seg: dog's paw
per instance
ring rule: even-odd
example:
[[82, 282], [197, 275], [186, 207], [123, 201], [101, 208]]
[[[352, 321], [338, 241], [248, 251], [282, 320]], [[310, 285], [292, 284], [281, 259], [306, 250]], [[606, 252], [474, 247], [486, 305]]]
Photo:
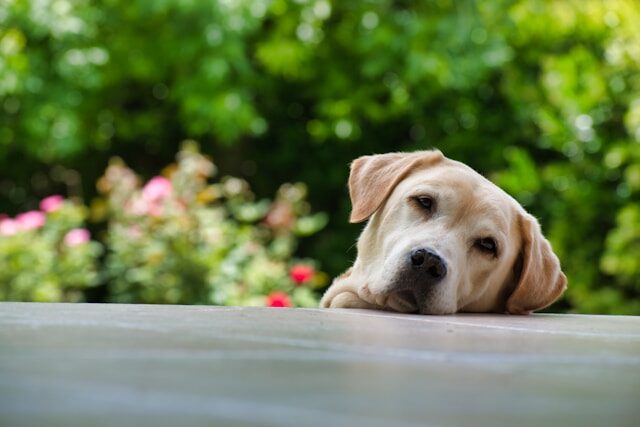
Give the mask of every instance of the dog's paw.
[[367, 302], [372, 305], [378, 306], [380, 308], [385, 306], [387, 301], [387, 296], [373, 294], [370, 290], [367, 284], [362, 284], [358, 289], [358, 296], [363, 300]]
[[331, 300], [327, 301], [323, 301], [322, 306], [326, 308], [353, 308], [374, 309], [377, 307], [371, 304], [364, 300], [354, 293], [349, 291], [345, 291], [338, 294], [334, 296]]

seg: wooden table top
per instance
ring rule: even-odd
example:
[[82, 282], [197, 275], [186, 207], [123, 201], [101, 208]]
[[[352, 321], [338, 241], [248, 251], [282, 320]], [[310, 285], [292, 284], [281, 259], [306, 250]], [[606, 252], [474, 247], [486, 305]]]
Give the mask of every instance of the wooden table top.
[[476, 315], [436, 316], [403, 315], [361, 310], [289, 309], [136, 305], [0, 303], [0, 427], [42, 426], [342, 426], [537, 426], [625, 426], [640, 426], [640, 317], [537, 314], [529, 316]]

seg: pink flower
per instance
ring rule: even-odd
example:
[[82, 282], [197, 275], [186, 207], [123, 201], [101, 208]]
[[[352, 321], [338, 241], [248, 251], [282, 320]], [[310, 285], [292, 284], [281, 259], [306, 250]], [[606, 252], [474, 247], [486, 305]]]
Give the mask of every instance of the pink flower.
[[314, 276], [315, 272], [314, 268], [309, 265], [300, 264], [293, 266], [290, 270], [289, 274], [291, 279], [297, 284], [301, 284], [309, 280]]
[[164, 210], [161, 204], [159, 203], [150, 203], [148, 207], [148, 214], [154, 217], [159, 217], [163, 215]]
[[90, 239], [90, 233], [87, 229], [81, 228], [76, 228], [71, 230], [65, 235], [64, 240], [64, 244], [70, 247], [81, 245], [88, 242]]
[[291, 307], [293, 306], [287, 293], [283, 292], [276, 291], [267, 296], [266, 306], [271, 307]]
[[135, 240], [139, 239], [142, 235], [142, 231], [139, 225], [132, 225], [127, 229], [127, 233], [129, 237]]
[[42, 211], [31, 211], [25, 212], [16, 216], [16, 221], [18, 222], [20, 229], [25, 230], [29, 230], [36, 229], [41, 227], [45, 224], [46, 220], [45, 214]]
[[59, 195], [52, 195], [43, 199], [40, 203], [40, 209], [45, 212], [52, 212], [57, 210], [61, 207], [64, 202], [64, 198]]
[[161, 176], [156, 176], [149, 180], [142, 190], [142, 199], [146, 204], [148, 214], [155, 217], [162, 216], [164, 209], [164, 201], [172, 196], [172, 186], [171, 181]]
[[142, 216], [147, 214], [149, 209], [147, 201], [142, 197], [136, 196], [130, 200], [125, 206], [125, 212], [132, 215], [137, 216]]
[[160, 176], [156, 176], [149, 180], [143, 188], [142, 193], [144, 199], [150, 202], [155, 202], [163, 200], [171, 196], [172, 192], [172, 186], [171, 181], [164, 177]]
[[0, 235], [10, 236], [15, 234], [20, 231], [20, 227], [19, 222], [14, 219], [8, 218], [0, 219]]
[[287, 229], [291, 227], [295, 219], [295, 215], [291, 204], [284, 201], [275, 201], [264, 219], [264, 223], [268, 226], [275, 229]]

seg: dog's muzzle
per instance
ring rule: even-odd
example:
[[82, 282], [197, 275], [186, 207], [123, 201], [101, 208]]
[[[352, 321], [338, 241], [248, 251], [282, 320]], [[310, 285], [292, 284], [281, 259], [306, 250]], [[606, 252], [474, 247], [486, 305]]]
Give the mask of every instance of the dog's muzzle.
[[402, 311], [407, 312], [422, 312], [424, 308], [422, 305], [426, 302], [437, 287], [436, 285], [442, 281], [447, 275], [447, 264], [435, 251], [429, 248], [414, 248], [406, 257], [404, 264], [397, 275], [391, 290], [394, 300], [398, 302], [402, 307]]

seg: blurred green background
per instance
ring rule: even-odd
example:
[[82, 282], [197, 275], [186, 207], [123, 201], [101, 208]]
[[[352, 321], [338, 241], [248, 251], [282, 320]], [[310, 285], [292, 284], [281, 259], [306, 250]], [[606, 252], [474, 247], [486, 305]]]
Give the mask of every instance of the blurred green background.
[[[289, 267], [300, 259], [333, 277], [356, 258], [353, 244], [361, 226], [348, 224], [349, 201], [346, 189], [349, 162], [359, 155], [436, 147], [450, 157], [467, 163], [499, 184], [539, 218], [569, 278], [569, 290], [552, 311], [640, 314], [640, 2], [633, 0], [519, 0], [459, 1], [199, 0], [5, 0], [0, 3], [0, 211], [10, 216], [37, 207], [42, 197], [62, 193], [85, 207], [86, 224], [104, 249], [92, 258], [99, 275], [89, 285], [101, 290], [82, 297], [91, 300], [110, 299], [113, 276], [103, 274], [101, 265], [114, 265], [114, 214], [100, 214], [104, 202], [95, 185], [115, 155], [144, 178], [152, 177], [173, 161], [185, 138], [199, 141], [201, 153], [212, 157], [220, 176], [232, 175], [245, 180], [253, 189], [245, 201], [264, 214], [276, 192], [284, 182], [302, 182], [308, 187], [307, 201], [295, 217], [306, 218], [312, 229], [288, 235], [288, 249], [275, 257]], [[4, 249], [4, 270], [25, 268], [14, 235]], [[264, 228], [257, 215], [254, 219], [238, 218], [235, 227]], [[248, 239], [269, 248], [281, 234], [276, 230], [268, 237]], [[184, 264], [173, 279], [178, 288], [194, 278], [181, 275]], [[183, 295], [177, 302], [216, 303], [216, 299], [191, 299]], [[16, 274], [5, 279], [5, 286], [21, 286]], [[218, 202], [221, 209], [235, 202], [223, 196]], [[167, 302], [162, 300], [127, 297], [129, 301]], [[317, 233], [326, 220], [311, 211], [327, 213], [329, 223]], [[148, 238], [153, 241], [156, 229], [149, 228]], [[260, 294], [274, 289], [260, 285]], [[220, 257], [230, 259], [231, 248]], [[206, 279], [201, 286], [217, 286]]]

